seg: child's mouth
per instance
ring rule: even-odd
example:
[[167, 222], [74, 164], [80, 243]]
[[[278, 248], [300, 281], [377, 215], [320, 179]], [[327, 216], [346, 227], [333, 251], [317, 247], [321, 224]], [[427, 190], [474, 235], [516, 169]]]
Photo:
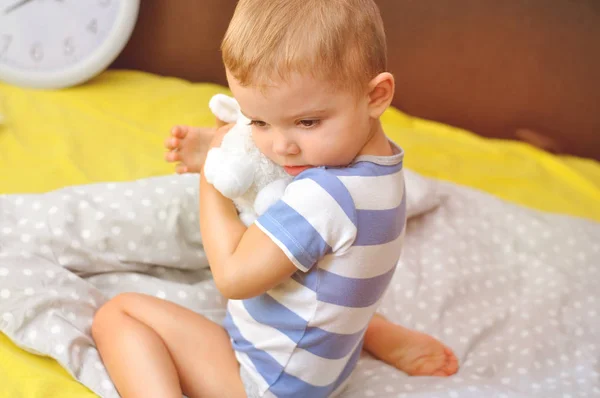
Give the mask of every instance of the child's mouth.
[[292, 176], [296, 176], [302, 172], [312, 167], [310, 166], [304, 165], [306, 166], [283, 166], [286, 173], [290, 174]]

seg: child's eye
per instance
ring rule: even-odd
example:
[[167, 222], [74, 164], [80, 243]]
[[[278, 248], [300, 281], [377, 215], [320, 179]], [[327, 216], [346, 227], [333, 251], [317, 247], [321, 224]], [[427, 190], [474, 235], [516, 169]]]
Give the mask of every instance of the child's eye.
[[265, 125], [267, 124], [263, 121], [255, 120], [251, 120], [249, 123], [250, 126], [263, 127], [267, 126]]
[[301, 120], [297, 123], [302, 127], [306, 128], [310, 128], [314, 127], [319, 124], [320, 121], [318, 120]]

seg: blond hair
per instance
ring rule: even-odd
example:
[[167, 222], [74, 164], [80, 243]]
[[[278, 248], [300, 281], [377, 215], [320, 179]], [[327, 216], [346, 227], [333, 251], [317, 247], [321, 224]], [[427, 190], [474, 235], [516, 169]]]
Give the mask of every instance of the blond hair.
[[363, 90], [371, 79], [386, 70], [387, 64], [386, 40], [380, 12], [373, 0], [240, 0], [221, 46], [225, 66], [231, 74], [241, 85], [265, 87], [280, 78], [285, 81], [292, 73], [307, 74], [331, 83], [337, 88], [347, 88], [353, 90]]

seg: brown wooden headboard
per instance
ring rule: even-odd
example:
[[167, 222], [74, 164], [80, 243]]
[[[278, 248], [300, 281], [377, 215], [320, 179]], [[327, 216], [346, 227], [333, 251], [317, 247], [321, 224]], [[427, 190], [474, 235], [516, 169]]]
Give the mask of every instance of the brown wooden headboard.
[[[398, 85], [394, 105], [407, 113], [469, 129], [484, 136], [522, 139], [552, 151], [568, 153], [600, 159], [600, 2], [596, 0], [379, 0], [388, 38], [390, 71], [395, 75]], [[143, 0], [138, 24], [128, 45], [112, 67], [136, 69], [164, 75], [181, 77], [193, 81], [205, 81], [226, 84], [218, 47], [236, 3], [236, 0]]]

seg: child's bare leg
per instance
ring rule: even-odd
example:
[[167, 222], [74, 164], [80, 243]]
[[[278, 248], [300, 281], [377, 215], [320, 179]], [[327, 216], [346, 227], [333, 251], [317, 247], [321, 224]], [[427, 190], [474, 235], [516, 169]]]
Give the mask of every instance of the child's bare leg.
[[119, 392], [124, 398], [133, 397], [181, 398], [182, 393], [190, 397], [246, 397], [239, 373], [239, 368], [226, 331], [219, 325], [192, 311], [170, 302], [142, 294], [128, 293], [117, 296], [102, 307], [96, 314], [92, 328], [92, 333], [102, 358]]
[[371, 321], [366, 332], [364, 349], [377, 358], [403, 371], [409, 375], [420, 376], [450, 376], [458, 371], [458, 361], [451, 349], [429, 335], [405, 328], [389, 321], [377, 313]]

